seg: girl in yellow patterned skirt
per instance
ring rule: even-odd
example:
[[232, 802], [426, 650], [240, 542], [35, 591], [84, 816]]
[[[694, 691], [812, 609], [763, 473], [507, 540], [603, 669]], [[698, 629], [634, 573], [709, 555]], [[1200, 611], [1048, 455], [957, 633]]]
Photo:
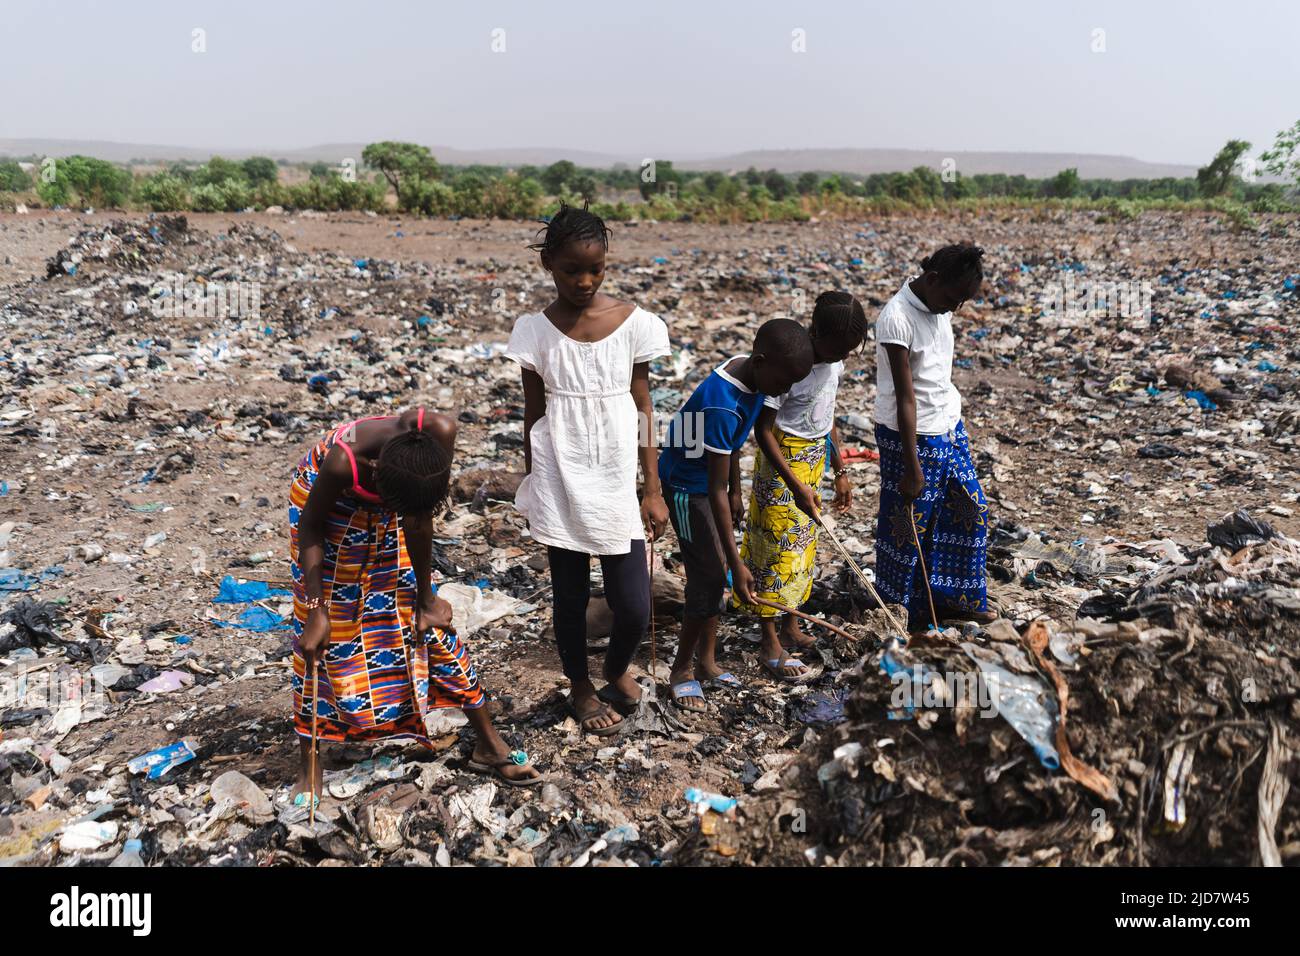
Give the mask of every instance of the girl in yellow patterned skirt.
[[[851, 487], [839, 453], [840, 439], [834, 422], [836, 394], [845, 359], [865, 341], [866, 319], [861, 305], [850, 293], [836, 291], [818, 296], [810, 328], [816, 357], [812, 372], [783, 396], [767, 398], [754, 432], [762, 454], [756, 456], [752, 495], [740, 554], [755, 577], [755, 595], [797, 609], [809, 599], [816, 563], [816, 525], [812, 516], [819, 506], [818, 488], [825, 470], [829, 435], [834, 478], [835, 507], [843, 512], [851, 504]], [[762, 627], [761, 658], [766, 669], [779, 678], [796, 681], [808, 675], [808, 667], [782, 649], [810, 647], [816, 640], [803, 634], [794, 615], [786, 615], [778, 635], [776, 610], [762, 605], [746, 605], [732, 599], [735, 605], [759, 616]]]

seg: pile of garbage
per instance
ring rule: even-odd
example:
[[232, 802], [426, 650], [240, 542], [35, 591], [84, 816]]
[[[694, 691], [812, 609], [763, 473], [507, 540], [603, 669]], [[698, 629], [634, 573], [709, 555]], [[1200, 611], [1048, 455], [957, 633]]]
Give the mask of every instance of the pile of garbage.
[[[1300, 805], [1287, 795], [1300, 774], [1295, 729], [1300, 718], [1300, 541], [1275, 533], [1266, 523], [1239, 511], [1208, 527], [1207, 545], [1188, 555], [1162, 541], [1124, 548], [1127, 572], [1099, 587], [1073, 614], [950, 629], [911, 641], [887, 639], [840, 676], [847, 693], [847, 720], [811, 746], [785, 772], [782, 791], [750, 811], [765, 823], [744, 850], [749, 862], [854, 865], [1295, 865], [1300, 862]], [[1078, 567], [1068, 573], [1082, 585], [1102, 583], [1094, 571]]]
[[[956, 318], [958, 378], [977, 467], [990, 501], [989, 587], [1004, 621], [906, 643], [835, 552], [824, 550], [808, 607], [853, 635], [820, 634], [808, 683], [776, 684], [760, 670], [753, 622], [724, 616], [721, 659], [746, 686], [709, 692], [710, 713], [685, 716], [658, 699], [675, 646], [683, 586], [672, 537], [657, 546], [654, 636], [634, 663], [647, 698], [619, 738], [585, 737], [571, 716], [551, 635], [546, 557], [511, 504], [524, 464], [519, 370], [501, 356], [515, 315], [549, 301], [526, 223], [449, 223], [466, 251], [437, 263], [371, 257], [366, 249], [302, 252], [283, 238], [294, 221], [232, 215], [207, 229], [167, 216], [91, 224], [59, 245], [42, 274], [0, 291], [0, 729], [0, 861], [25, 865], [178, 864], [639, 865], [764, 863], [1245, 863], [1297, 859], [1296, 801], [1285, 799], [1297, 713], [1297, 384], [1295, 220], [1278, 217], [1256, 236], [1235, 236], [1207, 216], [1148, 214], [1131, 223], [1101, 222], [1094, 213], [1011, 214], [995, 219], [899, 218], [859, 224], [619, 224], [605, 290], [664, 315], [675, 350], [651, 369], [656, 410], [668, 416], [713, 366], [746, 349], [759, 322], [781, 313], [806, 318], [820, 290], [847, 287], [874, 313], [935, 245], [969, 237], [987, 248], [984, 294]], [[550, 778], [538, 791], [511, 789], [467, 769], [473, 735], [450, 714], [431, 717], [432, 750], [401, 744], [325, 748], [326, 794], [314, 823], [288, 801], [298, 759], [289, 713], [290, 613], [284, 501], [293, 466], [316, 438], [341, 421], [416, 405], [447, 411], [460, 421], [453, 500], [435, 528], [434, 583], [453, 605], [504, 736]], [[872, 418], [875, 372], [871, 352], [850, 358], [837, 409], [856, 499], [838, 534], [858, 563], [870, 567], [878, 486]], [[1070, 305], [1084, 282], [1151, 285], [1150, 312], [1116, 317]], [[598, 596], [587, 615], [593, 655], [608, 642], [609, 608]], [[403, 223], [371, 217], [377, 235], [400, 235]]]

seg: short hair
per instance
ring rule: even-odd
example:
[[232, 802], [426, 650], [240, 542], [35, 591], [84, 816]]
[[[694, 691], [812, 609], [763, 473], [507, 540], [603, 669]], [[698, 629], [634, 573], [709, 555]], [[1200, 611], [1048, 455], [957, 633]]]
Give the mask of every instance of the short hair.
[[810, 369], [815, 359], [812, 341], [806, 328], [796, 320], [785, 318], [770, 319], [761, 325], [755, 336], [753, 351], [764, 355], [792, 368], [798, 368], [805, 365]]
[[452, 456], [449, 450], [431, 434], [413, 430], [402, 432], [385, 443], [380, 450], [376, 463], [376, 485], [383, 503], [401, 514], [433, 512], [441, 506], [448, 497]]
[[860, 342], [866, 339], [867, 319], [862, 305], [851, 293], [842, 290], [822, 292], [817, 298], [812, 315], [812, 328], [820, 339], [834, 341], [843, 341], [854, 339]]
[[921, 268], [924, 272], [935, 271], [944, 285], [963, 283], [983, 279], [982, 259], [984, 252], [982, 248], [971, 244], [951, 244], [941, 248], [921, 261]]
[[571, 242], [599, 242], [603, 247], [608, 248], [608, 238], [611, 232], [600, 217], [589, 211], [587, 202], [580, 209], [561, 202], [559, 210], [538, 232], [545, 233], [541, 241], [530, 244], [528, 248], [552, 255]]

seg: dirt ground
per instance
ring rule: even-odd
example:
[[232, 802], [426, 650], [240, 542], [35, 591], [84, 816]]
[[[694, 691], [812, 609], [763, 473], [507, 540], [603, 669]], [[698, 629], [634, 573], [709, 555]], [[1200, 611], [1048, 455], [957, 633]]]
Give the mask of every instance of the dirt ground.
[[[290, 728], [287, 637], [215, 626], [229, 609], [210, 604], [221, 576], [287, 582], [286, 490], [296, 460], [332, 423], [420, 403], [462, 417], [457, 466], [487, 477], [523, 470], [518, 374], [472, 347], [506, 341], [514, 316], [550, 302], [527, 223], [426, 221], [352, 214], [193, 214], [165, 249], [127, 243], [97, 259], [92, 232], [124, 218], [146, 229], [144, 216], [42, 212], [0, 216], [0, 413], [1, 524], [13, 521], [5, 566], [31, 573], [61, 567], [24, 595], [58, 603], [76, 640], [144, 642], [149, 666], [187, 668], [195, 685], [179, 693], [113, 693], [108, 718], [78, 724], [52, 745], [72, 762], [36, 810], [11, 785], [0, 821], [0, 857], [38, 850], [30, 862], [55, 862], [49, 828], [84, 813], [86, 793], [115, 778], [123, 824], [153, 835], [159, 861], [311, 862], [341, 854], [304, 850], [281, 832], [237, 826], [215, 841], [189, 834], [212, 776], [237, 769], [271, 794], [291, 780], [297, 747]], [[848, 288], [862, 299], [871, 319], [925, 253], [950, 240], [984, 244], [991, 264], [985, 297], [955, 318], [965, 419], [993, 518], [1007, 528], [1106, 553], [1136, 589], [1156, 541], [1204, 555], [1207, 525], [1240, 508], [1266, 520], [1280, 537], [1300, 538], [1300, 472], [1296, 471], [1297, 299], [1283, 285], [1300, 261], [1300, 224], [1279, 218], [1255, 235], [1235, 235], [1210, 216], [1147, 216], [1133, 222], [1025, 214], [759, 225], [615, 224], [607, 289], [662, 314], [691, 371], [656, 370], [665, 406], [680, 400], [708, 367], [741, 350], [757, 321], [796, 310], [794, 289]], [[1031, 854], [1052, 840], [1026, 839], [1022, 862], [1215, 862], [1215, 837], [1199, 834], [1185, 853], [1160, 856], [1150, 842], [1107, 858], [1087, 820], [1087, 793], [1063, 774], [1049, 775], [1001, 721], [978, 721], [958, 769], [973, 778], [1018, 754], [1017, 780], [1053, 791], [1032, 805], [1011, 795], [982, 816], [933, 794], [925, 826], [843, 826], [845, 796], [818, 785], [816, 773], [846, 733], [797, 716], [812, 694], [840, 692], [861, 739], [883, 734], [888, 683], [854, 682], [849, 668], [878, 650], [868, 613], [836, 602], [856, 586], [828, 553], [810, 609], [866, 626], [861, 644], [823, 643], [824, 678], [812, 687], [778, 686], [762, 674], [747, 620], [726, 619], [723, 662], [750, 684], [676, 732], [598, 741], [578, 733], [564, 711], [559, 661], [548, 639], [545, 565], [508, 500], [471, 483], [446, 517], [467, 530], [443, 540], [438, 576], [533, 598], [540, 610], [494, 622], [467, 638], [503, 731], [553, 775], [569, 808], [532, 856], [537, 864], [573, 861], [604, 830], [632, 821], [641, 835], [622, 855], [623, 862], [728, 862], [790, 862], [843, 853], [842, 863], [995, 862], [1015, 854], [996, 836], [1032, 825], [1051, 829], [1064, 856]], [[406, 847], [461, 862], [519, 862], [518, 843], [499, 833], [458, 835], [445, 807], [480, 784], [462, 765], [466, 741], [448, 735], [433, 755], [386, 749], [417, 766], [450, 757], [450, 775], [403, 823]], [[1106, 315], [1063, 326], [1041, 322], [1038, 296], [1065, 262], [1081, 262], [1115, 282], [1150, 281], [1158, 320], [1135, 330]], [[1121, 585], [1017, 564], [1009, 538], [991, 591], [1019, 627], [1038, 615], [1068, 622], [1082, 602]], [[152, 316], [148, 292], [168, 270], [222, 280], [216, 267], [263, 283], [258, 321]], [[1273, 679], [1263, 700], [1295, 736], [1296, 619], [1207, 618], [1197, 611], [1194, 626], [1247, 662], [1257, 655], [1240, 640], [1268, 632]], [[731, 847], [705, 837], [680, 796], [690, 786], [742, 797], [767, 772], [798, 766], [781, 784], [819, 795], [795, 800], [823, 818], [803, 835], [766, 784]], [[1207, 675], [1145, 647], [1098, 649], [1089, 683], [1130, 680], [1127, 668], [1156, 667], [1174, 685], [1128, 709], [1126, 728], [1185, 692], [1206, 695]], [[851, 362], [837, 410], [848, 446], [870, 450], [875, 364], [870, 346]], [[147, 786], [123, 771], [126, 760], [188, 736], [203, 739], [202, 758]], [[878, 482], [874, 463], [854, 466], [855, 506], [839, 524], [869, 567]], [[906, 758], [922, 768], [954, 752], [944, 721]], [[1219, 407], [1208, 411], [1183, 398], [1171, 365], [1189, 367]], [[1071, 715], [1079, 734], [1104, 720], [1108, 691], [1100, 687]], [[1245, 814], [1263, 761], [1260, 756], [1219, 812]], [[670, 653], [677, 625], [665, 607], [657, 619], [657, 657]], [[376, 750], [330, 748], [325, 768], [346, 769]], [[1083, 748], [1095, 762], [1159, 764], [1134, 741], [1126, 759]], [[501, 791], [497, 807], [532, 814], [540, 797]], [[1279, 844], [1299, 839], [1294, 791], [1282, 813]], [[57, 261], [75, 235], [87, 235], [75, 273]], [[39, 736], [37, 718], [3, 727], [4, 739]], [[1185, 640], [1190, 618], [1171, 611], [1164, 625]], [[916, 786], [957, 786], [952, 766]], [[1132, 820], [1146, 789], [1120, 797]], [[659, 546], [668, 574], [676, 570], [671, 539]], [[1224, 823], [1246, 842], [1254, 819]], [[1233, 844], [1224, 861], [1251, 862], [1247, 850]], [[328, 799], [325, 808], [348, 817], [347, 801]], [[1239, 771], [1228, 743], [1222, 773]], [[0, 614], [19, 598], [0, 594]], [[1231, 706], [1204, 720], [1233, 719]]]

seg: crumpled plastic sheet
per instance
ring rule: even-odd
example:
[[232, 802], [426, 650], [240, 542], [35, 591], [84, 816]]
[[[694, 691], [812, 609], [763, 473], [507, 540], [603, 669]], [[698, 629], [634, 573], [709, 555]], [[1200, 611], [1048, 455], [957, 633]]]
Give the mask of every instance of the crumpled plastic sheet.
[[213, 599], [213, 603], [248, 603], [273, 597], [290, 596], [293, 592], [282, 589], [273, 589], [266, 582], [254, 581], [238, 582], [232, 575], [226, 575], [220, 583], [218, 593]]
[[996, 710], [1032, 747], [1044, 767], [1051, 770], [1060, 769], [1060, 757], [1053, 743], [1055, 727], [1054, 703], [1046, 686], [1037, 678], [1011, 671], [991, 659], [993, 652], [967, 641], [961, 645], [962, 649], [979, 667]]
[[230, 628], [239, 628], [255, 632], [264, 632], [290, 629], [291, 625], [288, 620], [259, 606], [254, 606], [243, 611], [235, 621], [212, 621], [216, 626]]
[[528, 604], [500, 591], [452, 582], [439, 585], [437, 595], [447, 601], [453, 607], [453, 625], [458, 635], [467, 636], [487, 624], [504, 617], [528, 613], [536, 609], [536, 605]]

